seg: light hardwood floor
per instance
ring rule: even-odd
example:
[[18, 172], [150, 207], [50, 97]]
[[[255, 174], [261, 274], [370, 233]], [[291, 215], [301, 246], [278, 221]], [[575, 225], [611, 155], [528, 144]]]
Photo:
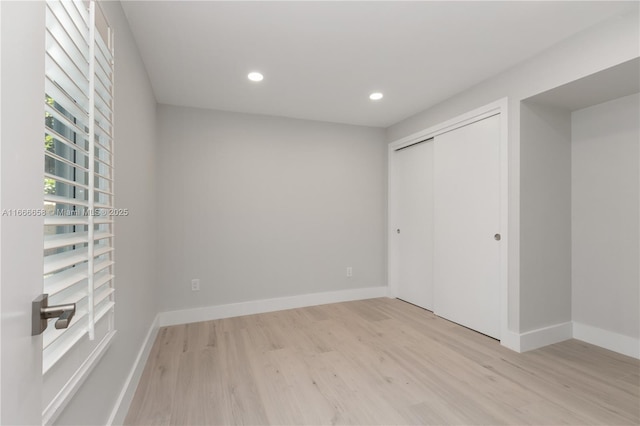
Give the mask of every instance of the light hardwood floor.
[[286, 425], [352, 424], [365, 425], [392, 424], [527, 424], [544, 425], [567, 424], [640, 424], [640, 361], [575, 340], [571, 340], [519, 355], [502, 347], [497, 341], [435, 316], [431, 313], [399, 300], [383, 298], [327, 305], [161, 328], [126, 419], [127, 425], [211, 425], [215, 424]]

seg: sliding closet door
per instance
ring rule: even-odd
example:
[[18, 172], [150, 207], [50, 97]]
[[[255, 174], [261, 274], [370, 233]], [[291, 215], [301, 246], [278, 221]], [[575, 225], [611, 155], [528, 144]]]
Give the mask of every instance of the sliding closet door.
[[498, 233], [499, 229], [499, 168], [500, 115], [496, 115], [443, 134], [436, 137], [434, 143], [434, 248], [434, 312], [438, 315], [493, 337], [500, 339], [500, 314], [499, 271], [500, 265]]
[[433, 141], [429, 140], [394, 152], [395, 187], [397, 215], [397, 220], [395, 224], [398, 252], [398, 298], [430, 310], [433, 310], [433, 279], [432, 275], [433, 245]]

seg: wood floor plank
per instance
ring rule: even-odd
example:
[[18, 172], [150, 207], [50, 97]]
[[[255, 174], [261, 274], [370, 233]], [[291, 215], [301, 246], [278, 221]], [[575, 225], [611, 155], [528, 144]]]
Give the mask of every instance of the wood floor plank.
[[171, 418], [169, 424], [189, 424], [193, 425], [204, 424], [211, 424], [213, 419], [208, 418], [209, 406], [217, 401], [212, 401], [208, 389], [214, 377], [213, 369], [205, 367], [211, 367], [206, 359], [200, 359], [206, 357], [203, 349], [195, 350], [186, 351], [179, 355], [177, 378], [173, 391], [175, 393], [177, 403], [173, 404], [174, 408], [171, 412]]
[[431, 312], [395, 299], [380, 298], [318, 306], [162, 328], [152, 349], [125, 423], [129, 425], [223, 425], [240, 424], [263, 425], [319, 425], [329, 424], [362, 425], [405, 424], [630, 425], [640, 425], [640, 361], [574, 339], [520, 355], [507, 349], [493, 339], [438, 317]]
[[[179, 357], [182, 352], [184, 337], [184, 326], [164, 327], [159, 330], [157, 338], [151, 351], [129, 411], [125, 424], [166, 425], [170, 424], [175, 394], [174, 389], [177, 379], [179, 364]], [[150, 405], [148, 401], [154, 401]]]
[[247, 424], [251, 425], [268, 423], [266, 414], [256, 384], [255, 376], [249, 367], [249, 354], [245, 347], [245, 343], [241, 336], [242, 329], [240, 332], [225, 334], [227, 346], [224, 356], [224, 366], [221, 381], [225, 392], [224, 399], [230, 412], [226, 413], [224, 424]]

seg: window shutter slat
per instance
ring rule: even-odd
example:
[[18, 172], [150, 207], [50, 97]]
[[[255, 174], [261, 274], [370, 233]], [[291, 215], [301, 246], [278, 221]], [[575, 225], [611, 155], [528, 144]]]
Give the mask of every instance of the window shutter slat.
[[87, 296], [87, 286], [85, 281], [81, 281], [61, 291], [54, 295], [50, 295], [49, 300], [51, 304], [55, 305], [73, 303], [83, 303]]
[[111, 79], [110, 78], [107, 74], [101, 67], [97, 67], [96, 75], [96, 79], [99, 80], [100, 84], [106, 88], [109, 93], [111, 93], [112, 87]]
[[107, 299], [113, 292], [113, 289], [107, 286], [101, 286], [96, 288], [94, 299], [94, 304], [95, 306], [99, 306], [103, 300]]
[[107, 117], [108, 112], [105, 112], [106, 108], [102, 109], [98, 108], [96, 110], [97, 114], [96, 116], [96, 120], [100, 125], [103, 130], [108, 134], [110, 134], [111, 125], [111, 119]]
[[52, 296], [80, 282], [88, 277], [87, 267], [86, 264], [77, 266], [47, 277], [44, 281], [44, 292]]
[[76, 245], [88, 242], [88, 234], [85, 232], [72, 232], [72, 233], [45, 235], [44, 240], [44, 249], [47, 250], [64, 247], [71, 245]]
[[50, 194], [45, 194], [44, 199], [45, 203], [58, 204], [66, 204], [86, 207], [88, 204], [85, 200], [73, 199], [61, 196]]
[[113, 193], [105, 189], [97, 188], [95, 188], [95, 191], [98, 192], [108, 195], [113, 195]]
[[97, 273], [108, 268], [114, 264], [114, 262], [110, 260], [104, 260], [95, 264], [95, 272]]
[[109, 246], [105, 247], [101, 247], [97, 248], [94, 252], [94, 258], [96, 258], [105, 254], [109, 253], [113, 251], [113, 248]]
[[[111, 80], [111, 63], [103, 56], [97, 53], [95, 62], [96, 68], [96, 74], [99, 75], [102, 80], [106, 82]], [[100, 51], [97, 48], [96, 51]]]
[[99, 32], [97, 32], [96, 37], [96, 43], [99, 49], [96, 55], [102, 57], [107, 63], [111, 63], [112, 59], [113, 61], [113, 56], [102, 37], [100, 36]]
[[45, 152], [45, 157], [58, 162], [63, 163], [73, 168], [82, 172], [88, 172], [88, 169], [82, 166], [81, 163], [75, 163], [72, 161], [48, 151]]
[[80, 123], [75, 123], [81, 125], [81, 127], [86, 127], [88, 123], [88, 113], [78, 106], [75, 100], [73, 99], [52, 80], [50, 76], [45, 76], [45, 94], [54, 100], [73, 116], [75, 119], [80, 121]]
[[107, 159], [103, 159], [96, 157], [95, 160], [96, 161], [100, 163], [104, 166], [111, 170], [113, 169], [110, 164], [110, 159], [111, 155], [107, 155]]
[[95, 78], [96, 86], [96, 93], [99, 97], [98, 102], [96, 104], [97, 107], [106, 113], [110, 111], [111, 87], [107, 88], [107, 86], [97, 73]]
[[[86, 158], [89, 152], [83, 148], [83, 146], [77, 144], [53, 129], [46, 127], [45, 130], [45, 137], [50, 136], [52, 139], [51, 143], [54, 145], [58, 143], [64, 144], [66, 148], [76, 151], [81, 154]], [[83, 138], [82, 142], [86, 142]]]
[[63, 5], [73, 20], [75, 25], [79, 28], [83, 28], [83, 36], [87, 33], [89, 25], [89, 11], [87, 7], [80, 1], [62, 1]]
[[68, 179], [49, 173], [45, 173], [45, 178], [51, 179], [62, 183], [68, 184], [69, 185], [87, 190], [90, 188], [85, 184], [79, 183], [72, 180]]
[[[96, 125], [97, 125], [95, 130], [96, 134], [100, 136], [100, 140], [98, 141], [103, 148], [109, 150], [107, 144], [102, 140], [107, 140], [107, 142], [110, 138], [109, 135], [111, 134], [110, 130], [105, 128], [106, 127], [111, 127], [107, 125], [102, 126], [101, 124], [104, 124], [104, 122], [101, 123], [100, 121], [96, 120]], [[99, 113], [99, 109], [95, 111]]]
[[84, 226], [88, 225], [88, 221], [86, 217], [77, 217], [68, 215], [70, 216], [45, 216], [44, 223], [45, 221], [45, 226], [60, 226], [67, 225]]
[[80, 2], [72, 1], [48, 1], [47, 6], [53, 11], [56, 16], [61, 18], [61, 20], [67, 29], [71, 31], [71, 28], [79, 33], [82, 38], [84, 39], [86, 44], [88, 44], [88, 10]]
[[86, 93], [83, 89], [84, 85], [87, 81], [86, 77], [80, 69], [75, 64], [72, 67], [60, 65], [69, 59], [63, 56], [65, 56], [60, 46], [53, 40], [48, 40], [51, 45], [47, 52], [45, 59], [45, 75], [62, 87], [72, 97], [76, 100], [79, 105], [86, 109], [89, 107], [87, 98], [85, 98]]
[[[70, 232], [72, 233], [45, 235], [44, 242], [44, 249], [47, 250], [73, 245], [84, 243], [88, 242], [88, 232]], [[101, 231], [94, 234], [94, 241], [107, 239], [113, 237], [113, 234], [105, 231]]]
[[85, 247], [78, 249], [74, 249], [61, 253], [45, 257], [44, 262], [44, 274], [46, 275], [54, 272], [63, 269], [86, 262], [89, 259], [88, 252]]
[[88, 51], [88, 44], [75, 26], [64, 25], [71, 21], [67, 14], [56, 14], [50, 7], [46, 7], [46, 20], [47, 30], [52, 37], [66, 53], [69, 58], [77, 65], [81, 65], [82, 72], [85, 78], [88, 78], [88, 65], [89, 60]]
[[78, 126], [78, 125], [58, 111], [48, 105], [45, 105], [45, 113], [51, 115], [54, 119], [58, 120], [66, 126], [69, 130], [74, 132], [86, 139], [88, 138], [88, 134], [85, 129]]
[[106, 301], [102, 303], [102, 305], [97, 307], [96, 310], [95, 317], [95, 321], [97, 322], [102, 319], [105, 315], [111, 311], [115, 305], [116, 304], [108, 299]]
[[[99, 277], [99, 278], [95, 280], [94, 285], [94, 289], [97, 290], [106, 284], [110, 283], [110, 282], [114, 277], [114, 275], [108, 274], [104, 274]], [[112, 290], [114, 289], [109, 289]]]

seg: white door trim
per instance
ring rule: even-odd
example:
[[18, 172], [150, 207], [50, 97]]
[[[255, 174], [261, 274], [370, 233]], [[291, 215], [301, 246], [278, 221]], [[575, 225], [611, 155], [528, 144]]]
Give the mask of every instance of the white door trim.
[[517, 350], [508, 328], [508, 301], [509, 239], [508, 219], [509, 215], [508, 204], [509, 170], [508, 117], [508, 98], [505, 97], [496, 101], [390, 143], [388, 149], [388, 232], [387, 236], [388, 246], [388, 284], [390, 297], [397, 297], [398, 283], [398, 248], [395, 242], [393, 225], [397, 219], [398, 215], [396, 208], [397, 199], [394, 189], [396, 182], [396, 172], [394, 168], [393, 154], [396, 150], [480, 120], [496, 114], [501, 114], [500, 127], [500, 232], [501, 236], [500, 255], [500, 299], [501, 345]]

